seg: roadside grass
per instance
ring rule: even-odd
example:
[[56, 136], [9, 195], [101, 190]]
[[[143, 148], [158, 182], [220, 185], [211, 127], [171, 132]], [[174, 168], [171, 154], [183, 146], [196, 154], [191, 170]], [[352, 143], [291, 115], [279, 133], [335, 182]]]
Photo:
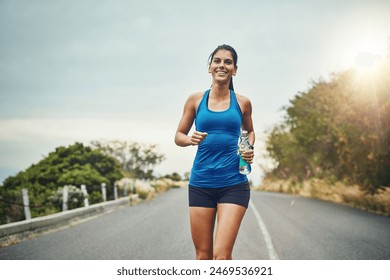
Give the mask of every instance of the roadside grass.
[[329, 201], [346, 205], [355, 208], [374, 213], [384, 215], [390, 218], [390, 189], [389, 187], [381, 189], [375, 194], [370, 194], [365, 192], [357, 185], [348, 185], [341, 182], [329, 183], [327, 181], [318, 179], [311, 179], [300, 182], [292, 179], [288, 180], [270, 179], [265, 179], [260, 186], [253, 188], [254, 190], [263, 191], [286, 193]]
[[140, 199], [145, 200], [149, 200], [154, 198], [157, 194], [165, 192], [171, 189], [172, 188], [179, 188], [183, 187], [187, 185], [187, 182], [183, 181], [174, 181], [170, 179], [166, 178], [156, 180], [152, 181], [146, 181], [136, 180], [135, 183], [135, 191], [139, 196]]

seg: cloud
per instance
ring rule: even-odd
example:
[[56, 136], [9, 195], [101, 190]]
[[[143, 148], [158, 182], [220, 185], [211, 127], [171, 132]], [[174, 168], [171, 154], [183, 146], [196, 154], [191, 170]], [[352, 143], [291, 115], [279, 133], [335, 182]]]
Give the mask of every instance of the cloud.
[[83, 141], [87, 141], [93, 139], [132, 139], [138, 141], [145, 141], [150, 142], [154, 135], [163, 133], [164, 135], [169, 131], [159, 124], [141, 120], [113, 120], [91, 119], [11, 119], [9, 120], [0, 120], [0, 141], [20, 141], [26, 139], [59, 139]]

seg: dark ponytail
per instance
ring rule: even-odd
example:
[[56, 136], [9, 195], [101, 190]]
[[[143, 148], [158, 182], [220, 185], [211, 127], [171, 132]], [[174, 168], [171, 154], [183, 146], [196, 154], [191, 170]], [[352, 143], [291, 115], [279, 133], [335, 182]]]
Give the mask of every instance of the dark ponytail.
[[[209, 65], [210, 65], [212, 61], [215, 54], [220, 50], [225, 50], [229, 51], [232, 55], [235, 68], [237, 68], [238, 55], [234, 48], [228, 45], [224, 44], [219, 46], [211, 53], [211, 54], [209, 57]], [[229, 85], [229, 89], [234, 91], [233, 82], [233, 77], [231, 77]]]
[[229, 89], [233, 91], [234, 91], [233, 82], [233, 77], [231, 77], [229, 85]]

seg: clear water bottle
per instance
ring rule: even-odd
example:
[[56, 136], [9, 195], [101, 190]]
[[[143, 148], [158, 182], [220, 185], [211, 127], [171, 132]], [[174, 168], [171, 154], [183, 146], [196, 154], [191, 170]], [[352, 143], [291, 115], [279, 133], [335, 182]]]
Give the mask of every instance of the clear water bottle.
[[246, 175], [250, 173], [251, 171], [251, 167], [249, 163], [244, 160], [243, 160], [242, 156], [243, 152], [244, 152], [253, 148], [249, 141], [248, 136], [248, 132], [244, 130], [242, 130], [240, 136], [238, 146], [238, 153], [240, 157], [239, 166], [239, 172], [242, 174]]

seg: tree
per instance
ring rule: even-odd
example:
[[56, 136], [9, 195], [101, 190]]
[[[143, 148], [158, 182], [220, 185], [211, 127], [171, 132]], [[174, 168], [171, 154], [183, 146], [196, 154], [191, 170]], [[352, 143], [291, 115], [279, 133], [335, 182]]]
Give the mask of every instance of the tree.
[[94, 141], [90, 144], [104, 153], [117, 159], [127, 176], [134, 178], [145, 179], [153, 179], [153, 168], [164, 160], [165, 160], [165, 156], [158, 151], [157, 145], [153, 144], [140, 144], [136, 142], [129, 142], [117, 140], [110, 141]]
[[6, 179], [0, 189], [0, 196], [3, 201], [0, 206], [0, 213], [2, 213], [0, 220], [1, 223], [16, 221], [23, 219], [23, 210], [21, 198], [21, 188], [28, 188], [29, 194], [32, 216], [35, 217], [56, 212], [58, 210], [51, 202], [49, 198], [53, 196], [57, 189], [66, 185], [73, 185], [78, 187], [82, 184], [86, 185], [89, 194], [96, 199], [92, 202], [99, 202], [101, 183], [105, 183], [109, 186], [108, 191], [109, 196], [115, 181], [121, 178], [122, 176], [118, 162], [113, 158], [102, 153], [101, 151], [85, 146], [81, 143], [76, 143], [67, 147], [58, 147], [46, 157], [39, 162], [20, 172], [15, 176], [11, 176]]
[[302, 179], [309, 177], [321, 177], [334, 178], [360, 184], [369, 192], [374, 192], [379, 188], [390, 185], [390, 82], [388, 78], [390, 74], [390, 55], [383, 62], [370, 71], [363, 72], [353, 69], [333, 74], [328, 81], [321, 80], [313, 83], [308, 91], [297, 94], [284, 109], [286, 113], [284, 121], [273, 128], [268, 134], [267, 147], [268, 154], [276, 163], [272, 173], [280, 177], [295, 177]]
[[170, 179], [174, 181], [177, 181], [178, 182], [183, 180], [181, 176], [177, 172], [173, 172], [175, 173], [165, 175], [164, 178]]

